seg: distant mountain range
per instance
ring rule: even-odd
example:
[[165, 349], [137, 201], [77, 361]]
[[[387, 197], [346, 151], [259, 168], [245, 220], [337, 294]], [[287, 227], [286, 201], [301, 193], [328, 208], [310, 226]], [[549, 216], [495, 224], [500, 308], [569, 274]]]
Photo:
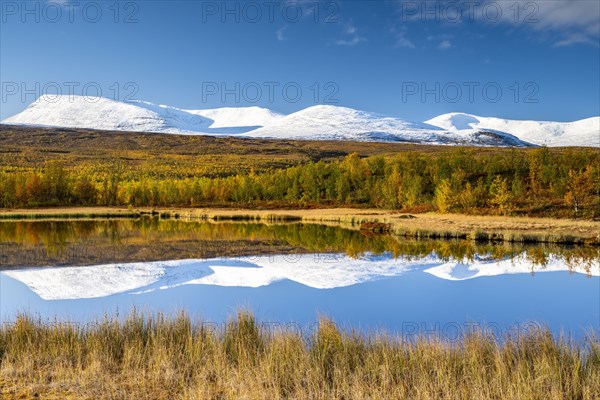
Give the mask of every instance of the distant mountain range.
[[559, 122], [519, 121], [477, 116], [459, 113], [444, 114], [422, 123], [344, 107], [321, 105], [310, 107], [288, 115], [284, 115], [265, 108], [256, 107], [224, 108], [197, 110], [187, 110], [140, 101], [122, 102], [108, 99], [73, 96], [49, 96], [42, 96], [21, 113], [3, 120], [3, 124], [91, 129], [202, 135], [233, 135], [242, 137], [283, 139], [406, 142], [423, 144], [526, 147], [536, 145], [559, 146], [600, 146], [600, 116], [567, 123]]

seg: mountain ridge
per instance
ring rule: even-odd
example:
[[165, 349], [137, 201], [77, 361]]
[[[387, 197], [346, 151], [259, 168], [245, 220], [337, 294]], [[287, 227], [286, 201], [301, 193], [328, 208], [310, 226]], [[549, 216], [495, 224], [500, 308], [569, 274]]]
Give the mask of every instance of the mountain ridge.
[[232, 135], [251, 138], [293, 139], [302, 140], [332, 140], [398, 142], [447, 145], [526, 147], [534, 145], [563, 146], [600, 146], [600, 116], [567, 123], [544, 121], [519, 121], [488, 117], [481, 117], [464, 113], [450, 113], [441, 115], [424, 122], [416, 122], [371, 112], [333, 105], [315, 105], [287, 115], [257, 106], [189, 110], [137, 100], [124, 102], [103, 98], [75, 96], [56, 96], [46, 95], [39, 98], [21, 112], [2, 121], [4, 124], [68, 128], [79, 128], [195, 135]]
[[566, 146], [589, 146], [600, 147], [600, 117], [592, 117], [570, 122], [541, 121], [525, 120], [514, 120], [492, 117], [482, 117], [471, 114], [455, 112], [440, 115], [425, 122], [454, 132], [472, 129], [492, 129], [512, 134], [523, 140], [536, 145], [553, 147]]

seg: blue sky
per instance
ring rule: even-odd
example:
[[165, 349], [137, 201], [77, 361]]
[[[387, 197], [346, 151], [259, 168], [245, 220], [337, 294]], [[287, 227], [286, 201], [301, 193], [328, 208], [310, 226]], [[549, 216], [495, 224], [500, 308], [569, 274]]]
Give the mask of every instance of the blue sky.
[[1, 0], [0, 70], [2, 85], [2, 119], [22, 110], [40, 94], [55, 92], [94, 95], [120, 99], [138, 99], [190, 109], [257, 105], [288, 113], [316, 104], [336, 104], [415, 120], [425, 120], [439, 114], [456, 111], [507, 118], [568, 121], [600, 115], [600, 2], [594, 1], [442, 1], [238, 1], [131, 1], [71, 2], [65, 1], [17, 2]]

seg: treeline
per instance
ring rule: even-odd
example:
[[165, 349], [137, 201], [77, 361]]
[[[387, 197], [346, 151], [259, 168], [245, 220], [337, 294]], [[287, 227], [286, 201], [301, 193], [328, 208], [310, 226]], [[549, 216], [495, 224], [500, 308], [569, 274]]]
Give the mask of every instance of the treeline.
[[134, 207], [259, 206], [282, 207], [349, 206], [397, 209], [411, 212], [430, 211], [511, 215], [542, 215], [596, 217], [600, 215], [598, 192], [600, 179], [600, 153], [594, 149], [556, 150], [541, 148], [533, 150], [516, 150], [480, 155], [474, 149], [458, 149], [452, 152], [439, 154], [408, 152], [393, 156], [376, 156], [361, 158], [354, 152], [342, 160], [310, 162], [282, 169], [269, 169], [261, 173], [247, 172], [221, 177], [202, 175], [164, 177], [156, 174], [151, 165], [133, 170], [122, 164], [95, 166], [67, 166], [56, 160], [35, 168], [4, 168], [0, 173], [0, 207], [7, 208], [62, 206], [130, 206]]

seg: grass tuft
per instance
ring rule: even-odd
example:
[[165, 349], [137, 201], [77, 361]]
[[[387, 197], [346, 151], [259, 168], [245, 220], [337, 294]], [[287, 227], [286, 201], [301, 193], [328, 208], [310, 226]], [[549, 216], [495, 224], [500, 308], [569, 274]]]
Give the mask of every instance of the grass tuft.
[[184, 312], [170, 316], [144, 314], [136, 311], [122, 319], [106, 317], [86, 326], [69, 324], [61, 321], [44, 322], [27, 315], [19, 315], [12, 324], [3, 324], [0, 330], [0, 394], [5, 398], [111, 399], [116, 398], [159, 398], [182, 399], [223, 398], [296, 398], [300, 399], [399, 398], [468, 399], [492, 398], [597, 399], [600, 392], [600, 343], [593, 333], [581, 344], [564, 337], [555, 337], [545, 328], [498, 339], [487, 332], [471, 332], [453, 342], [437, 337], [419, 337], [409, 340], [391, 335], [368, 335], [342, 330], [325, 317], [321, 319], [316, 330], [306, 337], [296, 330], [286, 328], [267, 330], [249, 311], [241, 310], [221, 328], [193, 321]]

